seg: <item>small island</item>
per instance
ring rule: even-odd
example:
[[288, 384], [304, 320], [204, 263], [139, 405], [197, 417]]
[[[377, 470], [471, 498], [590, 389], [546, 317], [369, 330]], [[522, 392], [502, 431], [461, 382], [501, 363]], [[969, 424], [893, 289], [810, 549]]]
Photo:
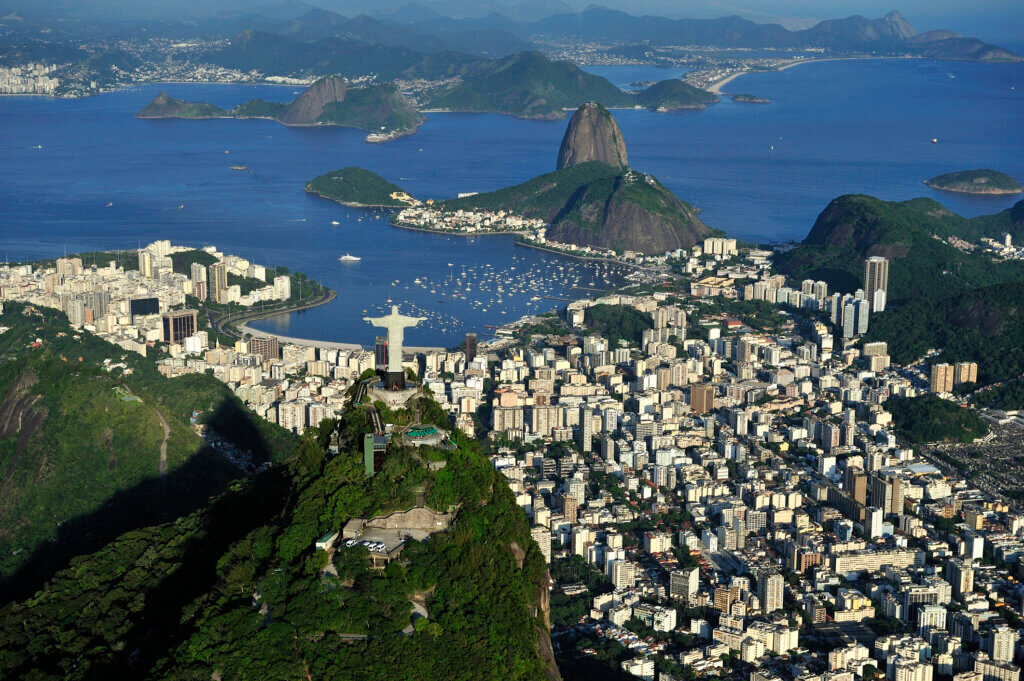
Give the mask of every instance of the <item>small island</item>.
[[1022, 187], [1015, 179], [1004, 173], [989, 169], [976, 169], [956, 172], [940, 175], [924, 182], [924, 184], [932, 188], [951, 192], [989, 195], [1018, 194], [1022, 192]]
[[335, 75], [319, 79], [291, 103], [270, 102], [260, 99], [249, 100], [229, 110], [204, 102], [188, 102], [171, 97], [167, 92], [162, 92], [135, 115], [143, 119], [175, 118], [194, 119], [225, 118], [248, 119], [258, 118], [273, 120], [287, 126], [309, 126], [332, 125], [357, 128], [368, 132], [366, 141], [372, 143], [384, 142], [415, 133], [425, 120], [408, 99], [392, 84], [374, 84], [350, 88], [344, 80]]
[[690, 109], [695, 110], [704, 110], [707, 104], [719, 102], [718, 97], [712, 93], [694, 87], [678, 79], [670, 79], [656, 83], [648, 88], [637, 93], [636, 100], [638, 104], [653, 111], [664, 112]]
[[732, 102], [747, 103], [753, 103], [762, 104], [771, 103], [772, 100], [748, 94], [736, 94], [731, 96]]
[[373, 172], [359, 167], [347, 167], [318, 176], [306, 184], [305, 191], [312, 194], [335, 201], [347, 206], [360, 208], [371, 207], [405, 207], [418, 205], [419, 201], [409, 195], [401, 188]]

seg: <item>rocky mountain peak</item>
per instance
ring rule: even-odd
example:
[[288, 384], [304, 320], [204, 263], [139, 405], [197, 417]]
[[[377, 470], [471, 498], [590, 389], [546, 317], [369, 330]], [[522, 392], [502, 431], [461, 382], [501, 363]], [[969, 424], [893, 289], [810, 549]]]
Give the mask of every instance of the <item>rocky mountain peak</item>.
[[627, 153], [622, 134], [613, 116], [602, 106], [595, 102], [589, 102], [579, 107], [570, 120], [558, 154], [557, 170], [591, 161], [600, 161], [614, 167], [628, 167]]
[[317, 81], [305, 91], [282, 112], [279, 118], [281, 122], [291, 125], [310, 125], [315, 124], [328, 104], [334, 102], [342, 102], [345, 98], [347, 88], [344, 80], [336, 76], [328, 76]]

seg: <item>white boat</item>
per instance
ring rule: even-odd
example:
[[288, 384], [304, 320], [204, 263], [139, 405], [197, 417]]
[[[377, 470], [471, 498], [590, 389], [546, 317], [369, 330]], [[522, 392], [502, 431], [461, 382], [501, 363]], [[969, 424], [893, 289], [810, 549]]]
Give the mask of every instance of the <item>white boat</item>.
[[331, 223], [331, 225], [336, 226], [340, 225], [340, 222], [336, 220], [332, 220]]
[[346, 262], [356, 262], [361, 261], [361, 257], [351, 255], [347, 253], [339, 257], [339, 261]]

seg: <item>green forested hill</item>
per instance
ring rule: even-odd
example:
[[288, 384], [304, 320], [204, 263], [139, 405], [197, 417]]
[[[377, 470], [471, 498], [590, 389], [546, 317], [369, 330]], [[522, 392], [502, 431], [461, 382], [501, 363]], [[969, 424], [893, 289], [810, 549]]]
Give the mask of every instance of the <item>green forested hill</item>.
[[942, 296], [953, 290], [983, 286], [1009, 281], [1024, 281], [1024, 265], [1018, 262], [995, 262], [988, 256], [962, 251], [948, 244], [949, 237], [958, 237], [974, 243], [982, 236], [998, 237], [1006, 231], [1018, 238], [1024, 235], [1024, 222], [1018, 214], [1020, 205], [997, 214], [964, 219], [930, 198], [891, 203], [865, 195], [846, 195], [833, 200], [820, 215], [808, 235], [799, 246], [776, 257], [775, 266], [796, 281], [808, 278], [827, 281], [831, 290], [852, 292], [863, 285], [863, 260], [869, 256], [878, 255], [890, 258], [888, 300], [893, 303], [929, 296]]
[[658, 82], [637, 94], [637, 102], [643, 106], [654, 109], [662, 108], [670, 110], [683, 109], [704, 109], [706, 104], [718, 102], [718, 97], [712, 93], [692, 86], [679, 79], [670, 79]]
[[565, 108], [575, 108], [590, 100], [608, 107], [633, 105], [632, 98], [604, 78], [584, 72], [570, 62], [552, 61], [539, 52], [524, 52], [497, 60], [482, 61], [466, 69], [462, 81], [435, 95], [429, 103], [429, 107], [459, 111], [488, 112], [505, 113], [528, 118], [563, 118]]
[[306, 184], [305, 191], [352, 206], [403, 206], [408, 204], [390, 197], [392, 193], [403, 192], [402, 188], [395, 185], [373, 172], [359, 167], [347, 167], [318, 176]]
[[[353, 407], [338, 425], [339, 454], [325, 453], [335, 424], [309, 429], [287, 463], [233, 488], [207, 508], [175, 523], [129, 532], [95, 554], [78, 558], [32, 598], [0, 609], [0, 676], [72, 679], [100, 678], [277, 680], [306, 678], [347, 680], [378, 679], [384, 669], [390, 678], [424, 680], [557, 679], [544, 617], [547, 578], [543, 559], [507, 486], [482, 454], [478, 444], [456, 435], [457, 450], [443, 453], [448, 466], [430, 473], [409, 448], [392, 447], [376, 477], [366, 480], [358, 447], [370, 421], [363, 407]], [[381, 571], [369, 570], [367, 549], [339, 547], [334, 559], [337, 576], [323, 571], [328, 554], [314, 551], [314, 542], [325, 533], [339, 530], [350, 518], [412, 507], [419, 489], [431, 508], [458, 508], [452, 527], [423, 541], [410, 541], [398, 559]], [[413, 599], [429, 612], [408, 634]]]
[[589, 161], [539, 176], [515, 186], [483, 194], [447, 201], [442, 204], [446, 209], [508, 210], [551, 223], [548, 237], [559, 242], [652, 253], [689, 247], [714, 231], [698, 219], [696, 209], [676, 197], [653, 177], [625, 168], [614, 168], [600, 161]]
[[[255, 460], [280, 459], [292, 446], [294, 436], [254, 415], [212, 376], [198, 375], [169, 380], [158, 373], [152, 361], [69, 327], [63, 314], [46, 308], [26, 315], [22, 305], [7, 302], [0, 323], [11, 328], [0, 336], [0, 584], [6, 597], [32, 589], [73, 555], [95, 549], [121, 532], [146, 524], [172, 519], [201, 506], [241, 472], [221, 455], [207, 448], [188, 423], [194, 410], [223, 437], [252, 453]], [[160, 476], [161, 445], [165, 439], [161, 419], [167, 423], [166, 475]], [[128, 366], [105, 369], [104, 360]]]

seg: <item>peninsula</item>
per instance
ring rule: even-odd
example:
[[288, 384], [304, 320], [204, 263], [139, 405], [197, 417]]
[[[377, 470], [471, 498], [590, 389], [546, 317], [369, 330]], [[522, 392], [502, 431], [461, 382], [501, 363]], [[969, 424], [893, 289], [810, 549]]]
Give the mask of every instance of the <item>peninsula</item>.
[[268, 102], [261, 99], [250, 100], [229, 111], [205, 102], [188, 102], [173, 98], [166, 92], [162, 92], [135, 116], [146, 119], [171, 118], [204, 119], [211, 118], [265, 118], [290, 126], [335, 125], [360, 129], [370, 133], [367, 137], [367, 142], [382, 142], [415, 133], [426, 120], [392, 84], [379, 84], [350, 88], [342, 78], [330, 76], [318, 80], [291, 103]]
[[315, 177], [304, 186], [306, 192], [352, 207], [405, 207], [419, 204], [419, 201], [408, 195], [403, 189], [371, 171], [357, 167], [347, 167]]
[[518, 232], [523, 243], [585, 257], [616, 257], [624, 253], [654, 254], [690, 247], [715, 232], [697, 217], [698, 210], [675, 196], [654, 177], [629, 168], [622, 134], [611, 114], [599, 104], [590, 102], [580, 107], [571, 119], [559, 150], [556, 170], [511, 187], [492, 192], [464, 196], [429, 206], [403, 210], [393, 221], [396, 226], [463, 234]]
[[932, 188], [951, 192], [990, 195], [1017, 194], [1022, 192], [1022, 187], [1015, 179], [1004, 173], [989, 169], [975, 169], [943, 174], [925, 181], [924, 184]]

